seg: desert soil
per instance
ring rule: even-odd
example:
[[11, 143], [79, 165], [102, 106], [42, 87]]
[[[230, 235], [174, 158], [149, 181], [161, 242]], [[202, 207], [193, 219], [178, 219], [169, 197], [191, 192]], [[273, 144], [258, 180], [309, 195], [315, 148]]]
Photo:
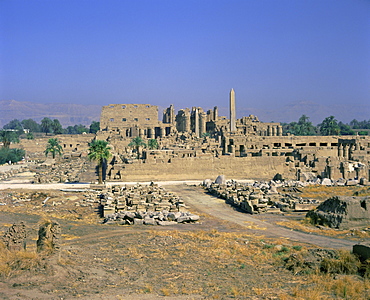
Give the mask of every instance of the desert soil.
[[[59, 190], [54, 185], [52, 189], [37, 189], [38, 196], [31, 201], [18, 206], [6, 205], [0, 207], [0, 231], [4, 231], [13, 223], [24, 222], [28, 228], [27, 251], [35, 251], [38, 223], [44, 218], [52, 219], [60, 223], [62, 230], [62, 250], [53, 255], [43, 257], [36, 265], [24, 270], [17, 270], [5, 277], [0, 277], [0, 299], [184, 299], [287, 299], [294, 298], [294, 290], [308, 288], [303, 277], [297, 277], [282, 267], [280, 253], [264, 245], [283, 244], [291, 254], [300, 246], [350, 249], [355, 242], [343, 239], [337, 239], [294, 231], [275, 225], [277, 221], [284, 220], [285, 216], [263, 217], [251, 216], [236, 210], [221, 200], [207, 194], [200, 187], [181, 185], [167, 185], [166, 189], [178, 193], [184, 200], [190, 211], [201, 216], [201, 222], [193, 224], [179, 224], [171, 226], [125, 226], [101, 224], [97, 207], [76, 207], [75, 201], [83, 196], [79, 193], [73, 193]], [[34, 189], [25, 189], [20, 183], [12, 186], [17, 188], [0, 190], [3, 199], [17, 193], [35, 193]], [[61, 205], [40, 205], [46, 195], [51, 195], [53, 202], [62, 201]]]

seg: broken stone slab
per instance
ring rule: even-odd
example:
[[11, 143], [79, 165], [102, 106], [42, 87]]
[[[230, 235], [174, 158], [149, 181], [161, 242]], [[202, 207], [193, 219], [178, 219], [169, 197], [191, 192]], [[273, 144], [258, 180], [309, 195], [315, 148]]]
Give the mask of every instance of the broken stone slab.
[[156, 225], [156, 220], [153, 218], [145, 218], [144, 221], [144, 225]]
[[220, 175], [216, 178], [215, 183], [218, 184], [226, 184], [226, 180], [225, 175]]
[[348, 181], [347, 179], [346, 186], [354, 186], [358, 184], [360, 182], [358, 180], [350, 179]]
[[365, 243], [367, 244], [357, 244], [353, 246], [353, 250], [352, 252], [357, 255], [358, 255], [361, 260], [364, 261], [370, 258], [370, 243]]
[[144, 224], [144, 220], [143, 219], [135, 218], [134, 219], [134, 225], [143, 225]]
[[212, 183], [212, 180], [210, 179], [205, 179], [203, 182], [203, 186], [207, 188], [211, 188], [210, 187]]
[[177, 218], [177, 222], [180, 223], [182, 223], [190, 221], [190, 217], [188, 216], [179, 216], [181, 217]]
[[323, 178], [321, 182], [321, 185], [327, 186], [331, 186], [332, 185], [332, 181], [328, 178]]
[[359, 181], [360, 185], [368, 186], [369, 184], [368, 180], [366, 178], [362, 177], [361, 179], [360, 177], [360, 183]]
[[157, 224], [161, 226], [166, 226], [175, 225], [178, 223], [174, 221], [157, 221]]

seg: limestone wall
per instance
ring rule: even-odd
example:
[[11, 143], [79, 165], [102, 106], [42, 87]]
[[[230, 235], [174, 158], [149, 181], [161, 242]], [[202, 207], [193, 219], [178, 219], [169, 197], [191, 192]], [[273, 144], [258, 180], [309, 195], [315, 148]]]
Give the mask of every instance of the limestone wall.
[[260, 179], [273, 178], [276, 173], [284, 174], [285, 178], [289, 178], [294, 179], [296, 175], [294, 168], [290, 168], [284, 157], [242, 157], [238, 158], [228, 157], [207, 157], [203, 159], [196, 157], [197, 158], [177, 159], [173, 159], [168, 163], [141, 163], [125, 164], [123, 168], [117, 168], [113, 170], [110, 180], [114, 180], [114, 175], [119, 173], [115, 180], [124, 181], [141, 181], [180, 180], [202, 180], [206, 178], [215, 178], [222, 173], [228, 178], [237, 179]]
[[145, 104], [112, 104], [107, 106], [103, 106], [100, 121], [100, 129], [107, 130], [117, 128], [117, 129], [135, 126], [136, 125], [151, 127], [158, 126], [159, 123], [158, 118], [158, 107], [153, 105]]

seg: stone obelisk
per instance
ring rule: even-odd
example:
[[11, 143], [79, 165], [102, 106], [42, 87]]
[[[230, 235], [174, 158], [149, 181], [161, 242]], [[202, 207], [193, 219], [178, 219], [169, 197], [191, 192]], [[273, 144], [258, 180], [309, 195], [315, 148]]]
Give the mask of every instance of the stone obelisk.
[[236, 130], [236, 115], [235, 98], [235, 94], [234, 89], [231, 89], [229, 97], [230, 103], [229, 102], [230, 108], [230, 132], [235, 132]]

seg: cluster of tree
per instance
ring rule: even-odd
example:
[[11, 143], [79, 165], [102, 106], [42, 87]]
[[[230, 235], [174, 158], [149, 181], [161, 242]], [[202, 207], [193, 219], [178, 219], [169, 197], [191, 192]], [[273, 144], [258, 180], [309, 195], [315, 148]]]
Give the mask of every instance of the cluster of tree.
[[370, 129], [370, 118], [367, 122], [366, 120], [360, 121], [358, 121], [355, 119], [353, 120], [348, 124], [352, 127], [350, 128], [357, 129]]
[[155, 139], [149, 139], [147, 145], [141, 137], [136, 137], [132, 139], [132, 141], [127, 145], [136, 149], [137, 157], [139, 160], [140, 156], [139, 148], [142, 147], [146, 148], [147, 147], [152, 150], [153, 149], [158, 149], [159, 146], [157, 140]]
[[[334, 116], [330, 116], [326, 118], [319, 124], [315, 126], [309, 121], [309, 117], [302, 115], [297, 122], [286, 123], [282, 123], [283, 129], [284, 134], [293, 134], [299, 136], [321, 135], [325, 136], [332, 135], [355, 135], [356, 133], [355, 129], [367, 129], [367, 125], [370, 130], [370, 121], [365, 121], [359, 122], [356, 120], [351, 121], [350, 124], [346, 124], [340, 121], [339, 123]], [[368, 133], [366, 131], [362, 132], [361, 131], [357, 133], [366, 135]]]
[[2, 164], [10, 162], [12, 163], [17, 162], [23, 159], [26, 152], [22, 149], [11, 149], [9, 148], [11, 143], [15, 143], [19, 142], [19, 136], [17, 131], [4, 130], [0, 130], [0, 142], [2, 142], [2, 146], [0, 149], [0, 164]]
[[93, 121], [89, 127], [79, 124], [80, 125], [68, 126], [67, 128], [63, 128], [58, 119], [51, 119], [46, 117], [42, 119], [40, 125], [32, 119], [27, 119], [20, 121], [17, 119], [12, 120], [7, 124], [3, 126], [3, 129], [14, 130], [20, 134], [24, 133], [25, 128], [29, 133], [27, 137], [31, 139], [33, 138], [33, 133], [42, 132], [48, 134], [48, 133], [57, 134], [80, 134], [84, 132], [87, 133], [95, 133], [99, 130], [100, 122]]

